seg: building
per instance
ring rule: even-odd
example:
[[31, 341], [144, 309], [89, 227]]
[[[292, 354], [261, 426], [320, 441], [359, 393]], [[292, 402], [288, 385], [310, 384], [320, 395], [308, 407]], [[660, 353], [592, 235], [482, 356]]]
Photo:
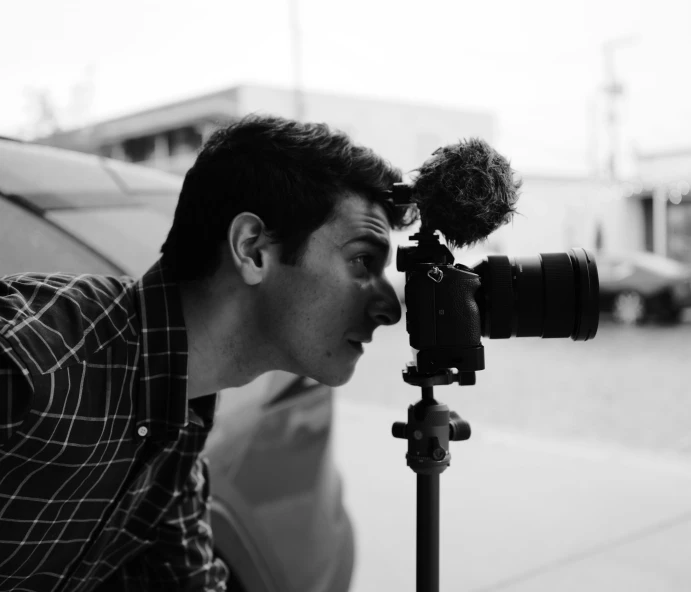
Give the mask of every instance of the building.
[[625, 197], [637, 204], [644, 218], [644, 234], [642, 243], [645, 250], [655, 252], [691, 264], [691, 149], [637, 154], [637, 162], [638, 178], [624, 185]]
[[440, 145], [454, 142], [463, 137], [480, 137], [491, 143], [494, 139], [495, 123], [493, 115], [486, 112], [473, 112], [406, 103], [310, 92], [298, 94], [291, 90], [257, 85], [242, 85], [233, 88], [172, 103], [94, 124], [80, 129], [59, 133], [37, 140], [43, 143], [139, 163], [182, 174], [190, 168], [201, 144], [215, 128], [251, 112], [268, 113], [291, 117], [299, 110], [307, 121], [324, 121], [346, 132], [358, 142], [369, 146], [406, 172], [416, 168]]
[[511, 223], [498, 229], [489, 239], [488, 246], [492, 251], [515, 255], [530, 255], [542, 252], [562, 252], [574, 247], [582, 247], [594, 250], [636, 250], [643, 234], [630, 230], [640, 225], [635, 206], [621, 197], [620, 187], [592, 177], [574, 177], [527, 174], [522, 177], [523, 184], [516, 214]]
[[499, 229], [489, 240], [493, 250], [518, 254], [529, 254], [542, 251], [562, 251], [575, 246], [582, 246], [596, 251], [647, 251], [691, 264], [691, 150], [639, 155], [637, 165], [638, 176], [628, 180], [611, 182], [592, 177], [554, 177], [535, 175], [525, 175], [519, 210], [511, 225]]

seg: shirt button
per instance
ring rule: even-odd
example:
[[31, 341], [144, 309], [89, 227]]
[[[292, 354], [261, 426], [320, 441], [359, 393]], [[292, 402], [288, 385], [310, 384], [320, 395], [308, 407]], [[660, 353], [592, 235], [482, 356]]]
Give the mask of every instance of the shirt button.
[[137, 432], [139, 436], [143, 437], [147, 435], [148, 434], [148, 430], [147, 427], [143, 426], [142, 426], [138, 428]]

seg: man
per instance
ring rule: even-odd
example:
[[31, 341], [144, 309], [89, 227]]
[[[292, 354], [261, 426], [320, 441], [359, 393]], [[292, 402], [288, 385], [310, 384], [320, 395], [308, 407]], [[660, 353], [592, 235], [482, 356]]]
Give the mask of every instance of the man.
[[303, 124], [278, 118], [251, 116], [213, 134], [185, 178], [170, 234], [162, 248], [162, 258], [141, 278], [24, 274], [0, 279], [0, 590], [59, 591], [122, 590], [224, 590], [228, 570], [213, 554], [208, 509], [209, 484], [206, 463], [199, 457], [212, 424], [217, 390], [246, 384], [268, 370], [283, 369], [334, 386], [346, 383], [376, 326], [398, 322], [402, 311], [385, 275], [391, 229], [411, 222], [410, 212], [389, 206], [386, 192], [401, 174], [378, 156], [323, 125]]

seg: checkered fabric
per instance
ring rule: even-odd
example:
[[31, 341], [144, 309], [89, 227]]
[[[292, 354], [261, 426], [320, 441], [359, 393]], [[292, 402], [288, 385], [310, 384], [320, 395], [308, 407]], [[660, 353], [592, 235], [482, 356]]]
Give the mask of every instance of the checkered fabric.
[[200, 455], [213, 422], [216, 394], [187, 401], [187, 339], [178, 290], [159, 261], [139, 280], [88, 275], [28, 274], [0, 277], [0, 590], [37, 592], [226, 590], [227, 567], [213, 556], [209, 512], [209, 477], [206, 462]]

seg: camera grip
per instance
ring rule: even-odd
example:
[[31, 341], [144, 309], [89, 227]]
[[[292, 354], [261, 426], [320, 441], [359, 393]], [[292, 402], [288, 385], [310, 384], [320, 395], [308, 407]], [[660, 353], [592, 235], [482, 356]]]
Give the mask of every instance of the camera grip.
[[410, 336], [410, 345], [416, 349], [477, 347], [481, 341], [481, 319], [476, 294], [480, 286], [480, 279], [477, 274], [448, 265], [436, 265], [427, 264], [419, 266], [408, 275], [405, 291], [407, 308], [406, 317], [407, 330]]

